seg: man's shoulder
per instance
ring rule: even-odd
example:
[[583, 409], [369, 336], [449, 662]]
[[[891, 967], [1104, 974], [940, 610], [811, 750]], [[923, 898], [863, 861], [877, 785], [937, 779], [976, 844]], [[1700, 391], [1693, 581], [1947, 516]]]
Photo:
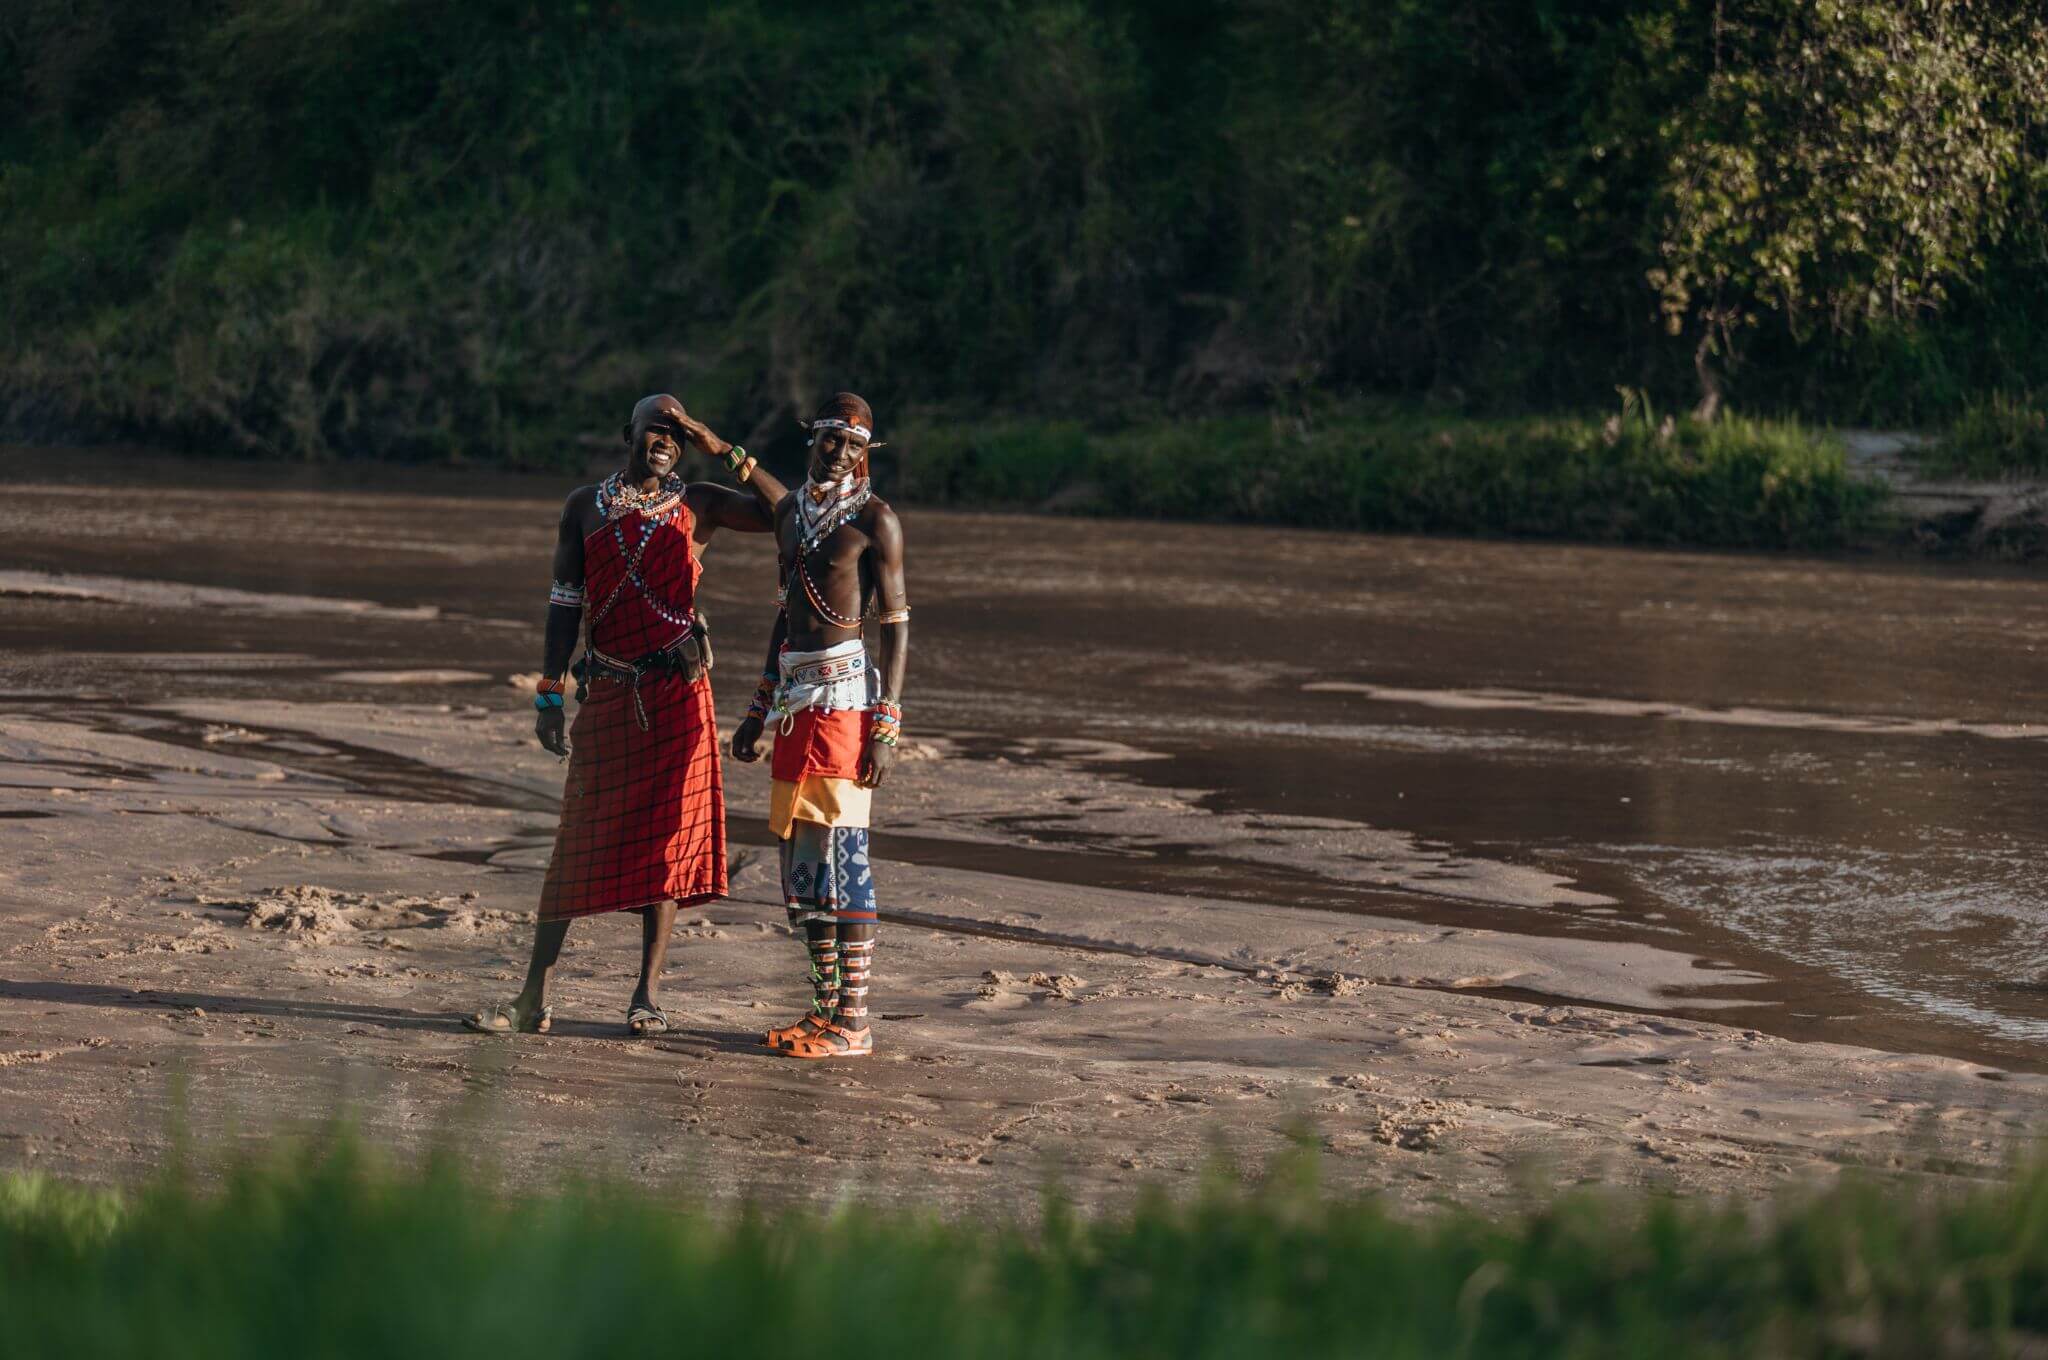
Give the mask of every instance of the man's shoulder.
[[880, 535], [900, 536], [901, 526], [899, 515], [888, 502], [878, 496], [872, 496], [863, 508], [857, 522], [872, 537]]
[[560, 520], [565, 526], [572, 525], [588, 528], [597, 518], [598, 485], [579, 486], [571, 491], [565, 499]]

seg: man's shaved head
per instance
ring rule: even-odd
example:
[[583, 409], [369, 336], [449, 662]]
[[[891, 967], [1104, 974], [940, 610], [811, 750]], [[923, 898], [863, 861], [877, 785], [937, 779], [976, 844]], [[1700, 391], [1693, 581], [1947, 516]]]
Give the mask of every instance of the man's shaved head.
[[675, 470], [681, 458], [687, 412], [679, 400], [672, 395], [664, 393], [644, 397], [634, 406], [630, 422], [623, 428], [622, 437], [628, 449], [628, 473], [636, 481], [667, 475]]
[[633, 409], [630, 424], [637, 429], [658, 414], [676, 418], [685, 415], [685, 409], [677, 398], [669, 394], [664, 393], [646, 396], [638, 401]]

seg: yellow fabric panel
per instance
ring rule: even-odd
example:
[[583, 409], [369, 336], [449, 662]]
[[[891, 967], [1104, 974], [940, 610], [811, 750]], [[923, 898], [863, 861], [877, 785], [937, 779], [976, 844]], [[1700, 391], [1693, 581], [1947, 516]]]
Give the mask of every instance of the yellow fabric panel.
[[869, 827], [873, 791], [850, 779], [810, 774], [799, 781], [773, 780], [771, 788], [770, 829], [777, 838], [788, 838], [792, 822], [804, 821], [832, 827]]

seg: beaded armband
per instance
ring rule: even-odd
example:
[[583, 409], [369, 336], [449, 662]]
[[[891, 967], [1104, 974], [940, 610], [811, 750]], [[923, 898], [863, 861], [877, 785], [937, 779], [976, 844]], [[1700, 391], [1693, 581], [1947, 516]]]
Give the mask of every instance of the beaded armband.
[[582, 585], [559, 581], [555, 581], [550, 585], [549, 604], [580, 609], [584, 601], [584, 591]]
[[900, 608], [881, 612], [878, 618], [880, 624], [885, 625], [909, 622], [911, 611], [908, 605]]
[[876, 743], [893, 747], [897, 745], [901, 734], [902, 712], [900, 705], [885, 700], [876, 702], [871, 714], [871, 736]]
[[753, 472], [758, 465], [758, 460], [748, 454], [742, 446], [732, 445], [724, 456], [729, 469], [740, 482], [744, 483], [749, 480]]

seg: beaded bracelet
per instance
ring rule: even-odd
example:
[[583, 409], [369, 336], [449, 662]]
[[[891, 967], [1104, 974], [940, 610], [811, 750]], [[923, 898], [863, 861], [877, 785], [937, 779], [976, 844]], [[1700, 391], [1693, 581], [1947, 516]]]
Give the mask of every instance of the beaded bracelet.
[[758, 463], [741, 445], [731, 445], [725, 456], [728, 467], [741, 483], [748, 481]]
[[772, 708], [774, 694], [779, 677], [769, 673], [764, 673], [746, 713], [746, 717], [765, 719]]
[[902, 712], [901, 706], [889, 701], [878, 701], [873, 708], [871, 718], [871, 736], [876, 743], [895, 747], [901, 734]]
[[536, 692], [542, 694], [552, 693], [561, 694], [565, 689], [565, 682], [559, 678], [542, 677], [536, 681]]
[[540, 711], [559, 710], [564, 707], [563, 695], [558, 691], [536, 693], [533, 701], [536, 709]]

